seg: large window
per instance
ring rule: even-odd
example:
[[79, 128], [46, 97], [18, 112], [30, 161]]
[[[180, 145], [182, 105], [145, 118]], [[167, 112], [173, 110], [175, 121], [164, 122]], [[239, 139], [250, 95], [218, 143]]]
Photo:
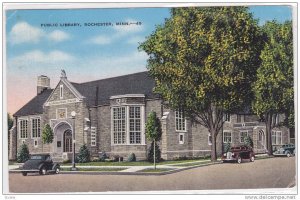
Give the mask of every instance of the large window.
[[28, 121], [26, 120], [20, 120], [19, 123], [20, 137], [21, 138], [23, 139], [28, 137]]
[[248, 135], [248, 131], [241, 131], [240, 134], [240, 143], [244, 143], [245, 141], [245, 137], [249, 136]]
[[224, 131], [223, 134], [223, 143], [232, 143], [232, 133], [228, 131]]
[[272, 144], [275, 145], [281, 145], [282, 143], [282, 132], [280, 131], [272, 131]]
[[144, 143], [144, 140], [142, 136], [143, 131], [143, 127], [142, 126], [144, 118], [143, 117], [143, 106], [134, 106], [124, 105], [126, 106], [114, 107], [112, 109], [112, 143], [115, 144], [132, 144], [130, 145], [140, 144]]
[[96, 146], [96, 134], [97, 130], [96, 127], [91, 127], [91, 146]]
[[40, 127], [40, 118], [34, 118], [32, 119], [31, 120], [32, 136], [32, 138], [35, 138], [40, 137], [41, 130]]
[[125, 144], [126, 140], [124, 139], [126, 139], [125, 134], [126, 136], [126, 127], [125, 122], [126, 124], [126, 120], [125, 115], [126, 117], [125, 107], [114, 107], [113, 110], [113, 132], [114, 144]]
[[176, 127], [176, 131], [186, 131], [186, 121], [184, 115], [182, 111], [175, 111], [175, 119]]
[[130, 140], [130, 144], [141, 144], [141, 108], [139, 107], [129, 107], [129, 122]]

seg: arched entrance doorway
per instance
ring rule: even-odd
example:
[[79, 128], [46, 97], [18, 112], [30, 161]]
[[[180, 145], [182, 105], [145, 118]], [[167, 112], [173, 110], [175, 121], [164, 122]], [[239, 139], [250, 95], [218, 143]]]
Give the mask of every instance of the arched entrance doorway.
[[260, 131], [259, 129], [258, 136], [258, 148], [261, 149], [266, 149], [266, 140], [265, 133], [263, 129], [261, 129]]
[[68, 129], [68, 131], [67, 129], [64, 133], [63, 140], [63, 152], [72, 152], [72, 131]]
[[54, 132], [53, 149], [53, 153], [56, 154], [57, 154], [57, 156], [61, 155], [65, 152], [72, 152], [72, 129], [71, 125], [67, 122], [66, 122], [62, 121], [64, 122], [59, 122], [54, 128]]

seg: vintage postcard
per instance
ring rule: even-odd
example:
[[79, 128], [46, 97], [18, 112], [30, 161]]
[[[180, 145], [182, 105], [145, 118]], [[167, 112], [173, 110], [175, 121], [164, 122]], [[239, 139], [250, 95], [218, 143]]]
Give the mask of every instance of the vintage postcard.
[[19, 194], [194, 194], [210, 195], [224, 194], [225, 198], [237, 193], [236, 198], [268, 199], [273, 198], [296, 199], [298, 185], [296, 176], [297, 146], [295, 122], [295, 65], [297, 26], [297, 4], [226, 4], [202, 3], [110, 4], [69, 3], [61, 4], [10, 4], [3, 4], [3, 48], [4, 52], [3, 79], [4, 94], [3, 165], [3, 193], [8, 198], [17, 198]]

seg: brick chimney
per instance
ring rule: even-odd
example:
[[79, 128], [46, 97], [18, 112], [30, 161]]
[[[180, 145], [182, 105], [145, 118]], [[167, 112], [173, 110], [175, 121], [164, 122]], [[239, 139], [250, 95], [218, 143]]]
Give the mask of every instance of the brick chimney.
[[40, 75], [39, 77], [38, 75], [37, 82], [37, 94], [39, 94], [43, 92], [44, 90], [49, 89], [50, 89], [50, 78], [46, 76], [42, 75]]

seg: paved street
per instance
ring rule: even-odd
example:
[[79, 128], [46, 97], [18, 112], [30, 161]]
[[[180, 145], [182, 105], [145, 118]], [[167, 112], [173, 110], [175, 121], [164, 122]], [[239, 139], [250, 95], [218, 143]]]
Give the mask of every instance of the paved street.
[[170, 190], [199, 190], [222, 189], [237, 189], [276, 188], [284, 188], [294, 186], [295, 178], [295, 157], [289, 158], [281, 157], [276, 158], [257, 160], [253, 163], [246, 161], [242, 164], [228, 163], [191, 169], [172, 174], [159, 176], [119, 175], [104, 175], [72, 174], [64, 174], [40, 176], [41, 175], [31, 174], [24, 178], [21, 174], [13, 173], [9, 174], [9, 182], [10, 192], [19, 193], [38, 193], [81, 192], [124, 191], [147, 191]]

